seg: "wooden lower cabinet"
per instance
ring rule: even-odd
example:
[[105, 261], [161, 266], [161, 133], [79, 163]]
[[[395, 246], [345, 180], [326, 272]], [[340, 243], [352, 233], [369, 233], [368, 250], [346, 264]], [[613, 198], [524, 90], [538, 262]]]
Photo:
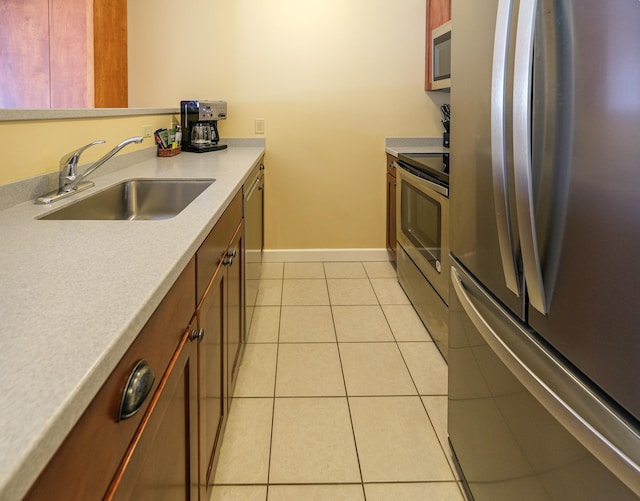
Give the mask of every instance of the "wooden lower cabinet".
[[198, 397], [200, 411], [199, 416], [199, 470], [200, 500], [209, 499], [231, 399], [239, 357], [242, 352], [244, 328], [244, 252], [242, 209], [242, 193], [238, 193], [196, 253], [197, 273], [197, 295], [199, 299], [197, 311], [198, 328], [204, 331], [204, 337], [198, 349], [199, 382]]
[[104, 500], [169, 501], [198, 501], [198, 486], [197, 451], [198, 412], [197, 389], [198, 382], [197, 337], [192, 335], [195, 320], [187, 329], [150, 405], [150, 409], [142, 423]]
[[[183, 409], [193, 402], [175, 402], [167, 406], [163, 382], [174, 361], [177, 347], [184, 345], [185, 330], [190, 323], [195, 309], [195, 260], [192, 259], [177, 280], [81, 417], [30, 489], [25, 500], [39, 500], [82, 501], [102, 499], [112, 483], [115, 475], [124, 468], [123, 459], [131, 455], [145, 430], [158, 409], [171, 407], [171, 413], [177, 412], [185, 420]], [[118, 412], [122, 395], [129, 377], [137, 363], [142, 359], [146, 360], [155, 374], [155, 380], [150, 393], [141, 405], [138, 412], [128, 419], [118, 420]], [[171, 438], [177, 442], [185, 440], [186, 431], [179, 429]], [[153, 419], [153, 426], [159, 418], [164, 424], [171, 423], [161, 416]], [[172, 461], [173, 455], [161, 456], [161, 461]], [[190, 442], [194, 430], [192, 422], [189, 429]], [[195, 367], [189, 357], [189, 372]], [[142, 448], [135, 456], [145, 455]]]
[[[87, 409], [23, 499], [52, 501], [123, 500], [179, 500], [192, 501], [209, 499], [223, 433], [244, 344], [245, 251], [242, 212], [242, 190], [240, 190]], [[132, 370], [141, 359], [147, 360], [155, 375], [151, 390], [137, 413], [128, 419], [118, 420], [118, 412], [122, 395]]]
[[234, 390], [244, 343], [245, 299], [244, 285], [245, 281], [244, 258], [244, 221], [238, 227], [229, 248], [228, 254], [234, 257], [228, 265], [227, 311], [229, 320], [225, 338], [226, 352], [226, 409], [230, 408], [232, 395]]
[[398, 159], [391, 155], [387, 154], [386, 198], [386, 247], [393, 261], [397, 261], [396, 246], [397, 248], [396, 197], [396, 174], [394, 162]]
[[204, 337], [199, 349], [198, 362], [200, 370], [199, 395], [200, 415], [199, 419], [200, 475], [200, 499], [209, 499], [229, 408], [242, 345], [244, 309], [244, 290], [242, 285], [243, 271], [242, 261], [243, 251], [242, 245], [243, 225], [240, 219], [233, 237], [223, 254], [198, 309], [198, 328], [204, 330]]

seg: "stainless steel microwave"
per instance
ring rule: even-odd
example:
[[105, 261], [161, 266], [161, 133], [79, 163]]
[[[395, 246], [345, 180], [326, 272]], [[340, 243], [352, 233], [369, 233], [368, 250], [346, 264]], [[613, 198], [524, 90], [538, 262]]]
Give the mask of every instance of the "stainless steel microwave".
[[450, 21], [432, 30], [431, 46], [432, 50], [431, 57], [432, 62], [431, 83], [431, 88], [435, 90], [450, 88], [451, 84], [451, 21]]

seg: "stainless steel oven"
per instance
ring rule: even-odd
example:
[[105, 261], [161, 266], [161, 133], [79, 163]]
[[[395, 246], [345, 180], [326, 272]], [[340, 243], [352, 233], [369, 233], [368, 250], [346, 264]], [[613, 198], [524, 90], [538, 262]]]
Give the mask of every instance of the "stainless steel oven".
[[449, 220], [448, 179], [448, 163], [444, 162], [443, 155], [424, 154], [400, 155], [396, 163], [397, 175], [397, 224], [398, 256], [397, 267], [399, 281], [446, 360], [448, 349], [448, 318], [449, 280], [448, 271], [450, 267], [448, 233]]

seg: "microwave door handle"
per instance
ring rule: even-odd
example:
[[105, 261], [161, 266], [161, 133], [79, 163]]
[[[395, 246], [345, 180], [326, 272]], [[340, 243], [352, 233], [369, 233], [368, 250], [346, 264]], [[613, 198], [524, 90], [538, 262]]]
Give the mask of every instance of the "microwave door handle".
[[530, 304], [543, 315], [547, 313], [544, 287], [537, 239], [535, 213], [533, 201], [532, 157], [531, 134], [531, 109], [533, 46], [537, 0], [524, 0], [520, 2], [518, 17], [515, 50], [514, 81], [513, 92], [513, 136], [516, 206], [525, 278]]
[[505, 92], [507, 72], [508, 44], [511, 26], [512, 0], [499, 0], [497, 11], [494, 41], [492, 72], [491, 110], [491, 148], [493, 187], [499, 248], [505, 282], [508, 289], [512, 291], [516, 296], [520, 298], [520, 290], [516, 268], [515, 253], [513, 243], [513, 233], [510, 222], [509, 215], [508, 185], [506, 171], [505, 107]]

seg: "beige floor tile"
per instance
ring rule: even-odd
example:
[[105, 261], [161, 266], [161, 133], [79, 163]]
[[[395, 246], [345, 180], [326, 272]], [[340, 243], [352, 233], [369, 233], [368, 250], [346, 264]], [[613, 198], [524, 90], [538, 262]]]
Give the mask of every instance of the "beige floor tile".
[[300, 263], [285, 263], [284, 268], [284, 279], [308, 279], [325, 278], [323, 263], [310, 263], [302, 262]]
[[413, 379], [418, 389], [419, 395], [447, 395], [448, 381], [448, 369], [444, 360], [433, 342], [402, 342], [398, 344]]
[[360, 462], [364, 482], [454, 481], [454, 477], [419, 397], [350, 397], [349, 401]]
[[303, 485], [297, 486], [293, 485], [279, 486], [269, 486], [268, 501], [364, 501], [363, 489], [361, 484], [348, 485]]
[[400, 285], [396, 278], [375, 278], [370, 280], [380, 304], [406, 304], [406, 305], [410, 304], [409, 300]]
[[434, 428], [437, 436], [444, 451], [456, 479], [461, 480], [456, 468], [454, 458], [448, 442], [447, 420], [448, 408], [447, 410], [448, 400], [447, 396], [423, 396], [421, 397]]
[[210, 501], [266, 501], [267, 497], [267, 486], [214, 486], [211, 494]]
[[382, 305], [382, 308], [396, 340], [399, 341], [430, 341], [431, 337], [418, 316], [412, 305]]
[[395, 343], [340, 343], [339, 348], [348, 396], [363, 395], [417, 395], [416, 389], [410, 377], [404, 362]]
[[273, 407], [273, 398], [235, 398], [232, 404], [226, 427], [218, 464], [214, 480], [214, 484], [241, 484], [266, 483], [268, 479], [269, 454]]
[[341, 342], [389, 341], [394, 341], [392, 334], [385, 317], [380, 306], [332, 306], [337, 338]]
[[397, 278], [397, 273], [396, 269], [391, 262], [365, 262], [363, 264], [367, 274], [369, 278]]
[[327, 285], [325, 279], [286, 279], [283, 284], [282, 305], [329, 305], [329, 298], [327, 290]]
[[[246, 262], [245, 267], [245, 273], [246, 279], [251, 280], [259, 280], [261, 277], [261, 271], [262, 267], [261, 263], [255, 262]], [[281, 276], [275, 278], [283, 278]]]
[[281, 343], [298, 342], [335, 342], [336, 338], [331, 310], [330, 306], [283, 306], [281, 314], [280, 331], [280, 335], [279, 339]]
[[331, 262], [329, 263], [324, 263], [325, 273], [327, 278], [367, 278], [363, 265], [359, 262]]
[[270, 397], [274, 396], [277, 348], [277, 344], [247, 344], [244, 349], [244, 353], [240, 367], [234, 393], [234, 397]]
[[253, 315], [247, 338], [247, 343], [274, 343], [278, 342], [278, 338], [280, 319], [280, 307], [276, 306], [263, 306], [254, 308]]
[[281, 305], [283, 280], [267, 279], [261, 279], [258, 283], [258, 289], [256, 301], [256, 306]]
[[344, 382], [336, 343], [306, 343], [304, 344], [281, 344], [278, 353], [276, 384], [276, 396], [345, 396]]
[[270, 483], [345, 483], [361, 481], [347, 402], [346, 398], [276, 398], [272, 436], [270, 479]]
[[455, 482], [434, 482], [432, 483], [403, 483], [381, 484], [365, 484], [365, 490], [368, 501], [465, 501], [457, 483]]
[[284, 263], [279, 263], [263, 262], [261, 266], [261, 271], [260, 278], [265, 279], [282, 279], [284, 274]]
[[371, 285], [368, 279], [328, 279], [327, 282], [332, 305], [377, 305], [378, 301]]

